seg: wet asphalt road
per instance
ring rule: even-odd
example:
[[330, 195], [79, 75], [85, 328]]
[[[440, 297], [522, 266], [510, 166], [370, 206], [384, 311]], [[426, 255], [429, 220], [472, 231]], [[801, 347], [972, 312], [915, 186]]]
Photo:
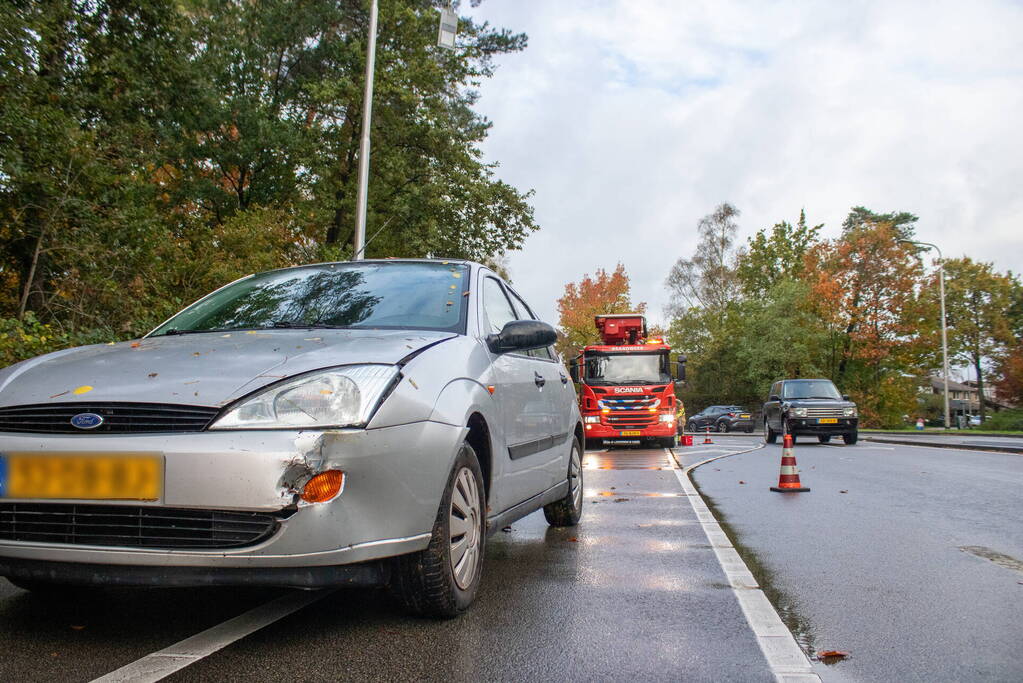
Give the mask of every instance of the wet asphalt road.
[[[585, 471], [586, 505], [583, 524], [573, 529], [550, 529], [540, 512], [489, 538], [482, 588], [471, 611], [456, 621], [411, 619], [395, 608], [380, 590], [338, 591], [186, 668], [166, 680], [608, 680], [767, 681], [774, 680], [702, 529], [663, 451], [588, 452]], [[102, 591], [71, 604], [41, 600], [0, 581], [0, 680], [39, 681], [88, 681], [280, 595], [283, 591], [186, 590]]]
[[741, 546], [740, 551], [806, 652], [835, 649], [850, 652], [852, 656], [829, 667], [814, 663], [823, 681], [1023, 681], [1023, 661], [1019, 652], [1023, 630], [1023, 456], [864, 443], [854, 446], [797, 443], [795, 450], [803, 484], [811, 493], [779, 494], [768, 490], [777, 482], [781, 448], [776, 446], [716, 461], [694, 470], [694, 480]]

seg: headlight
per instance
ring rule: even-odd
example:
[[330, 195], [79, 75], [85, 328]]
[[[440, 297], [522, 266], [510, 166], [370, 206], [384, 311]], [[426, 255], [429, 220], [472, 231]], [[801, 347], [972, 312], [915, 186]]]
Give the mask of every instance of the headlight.
[[675, 417], [673, 414], [668, 413], [664, 413], [659, 416], [659, 421], [663, 423], [670, 423], [674, 421]]
[[843, 415], [846, 417], [853, 417], [857, 416], [857, 408], [854, 406], [850, 407], [845, 407], [843, 410]]
[[792, 409], [792, 414], [796, 417], [806, 417], [809, 410], [805, 407], [796, 407]]
[[364, 365], [334, 368], [304, 375], [271, 387], [239, 403], [215, 422], [209, 429], [274, 429], [300, 427], [364, 427], [384, 393], [398, 374], [397, 366]]
[[593, 415], [589, 415], [591, 416], [585, 416], [584, 418], [584, 422], [587, 423], [599, 423], [599, 416]]

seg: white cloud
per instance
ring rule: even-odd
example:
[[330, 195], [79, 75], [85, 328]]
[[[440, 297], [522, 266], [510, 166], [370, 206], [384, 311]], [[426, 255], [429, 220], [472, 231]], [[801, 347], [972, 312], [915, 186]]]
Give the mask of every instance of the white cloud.
[[1020, 57], [1023, 9], [1014, 2], [656, 2], [652, 0], [489, 0], [470, 12], [494, 24], [530, 34], [526, 52], [500, 58], [497, 76], [484, 85], [480, 109], [495, 122], [485, 151], [502, 165], [498, 175], [521, 189], [535, 188], [536, 217], [542, 227], [510, 261], [514, 281], [542, 315], [555, 322], [555, 303], [565, 283], [622, 261], [632, 279], [634, 299], [648, 301], [656, 318], [665, 302], [663, 280], [675, 259], [693, 252], [696, 221], [724, 200], [741, 209], [742, 238], [783, 219], [793, 221], [804, 206], [811, 222], [826, 222], [826, 236], [836, 235], [849, 208], [860, 204], [877, 211], [904, 210], [919, 214], [918, 236], [941, 246], [947, 256], [969, 255], [1018, 272], [1023, 270], [1023, 140], [1017, 120], [1023, 108], [1023, 61]]

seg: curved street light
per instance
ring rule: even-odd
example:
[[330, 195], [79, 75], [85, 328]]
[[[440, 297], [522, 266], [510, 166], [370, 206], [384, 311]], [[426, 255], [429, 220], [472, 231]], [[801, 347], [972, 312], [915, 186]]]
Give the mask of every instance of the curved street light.
[[905, 243], [936, 250], [938, 254], [939, 284], [940, 297], [941, 327], [943, 366], [944, 429], [950, 429], [950, 414], [948, 380], [949, 370], [947, 346], [947, 329], [944, 280], [943, 257], [941, 250], [935, 244], [919, 241], [899, 239], [898, 243]]

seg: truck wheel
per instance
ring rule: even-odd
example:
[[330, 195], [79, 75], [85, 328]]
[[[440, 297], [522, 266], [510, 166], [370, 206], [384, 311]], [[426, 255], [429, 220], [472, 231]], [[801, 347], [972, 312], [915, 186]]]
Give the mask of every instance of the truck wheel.
[[776, 442], [778, 434], [771, 428], [767, 419], [765, 417], [764, 423], [764, 427], [765, 439], [766, 443], [771, 444], [777, 443]]
[[568, 491], [565, 497], [553, 503], [546, 505], [543, 509], [545, 518], [551, 526], [560, 527], [575, 526], [581, 518], [583, 503], [583, 470], [581, 466], [581, 455], [578, 441], [573, 439], [568, 471]]
[[831, 439], [831, 435], [820, 435], [819, 434], [818, 439], [821, 444], [825, 444], [829, 443]]
[[845, 444], [849, 445], [853, 445], [857, 443], [858, 439], [858, 431], [854, 431], [843, 435], [843, 439]]
[[396, 557], [390, 588], [407, 609], [416, 614], [450, 618], [464, 612], [472, 602], [479, 586], [483, 563], [486, 535], [484, 531], [485, 490], [478, 460], [472, 446], [465, 442], [457, 456], [436, 516], [429, 544], [425, 550]]

